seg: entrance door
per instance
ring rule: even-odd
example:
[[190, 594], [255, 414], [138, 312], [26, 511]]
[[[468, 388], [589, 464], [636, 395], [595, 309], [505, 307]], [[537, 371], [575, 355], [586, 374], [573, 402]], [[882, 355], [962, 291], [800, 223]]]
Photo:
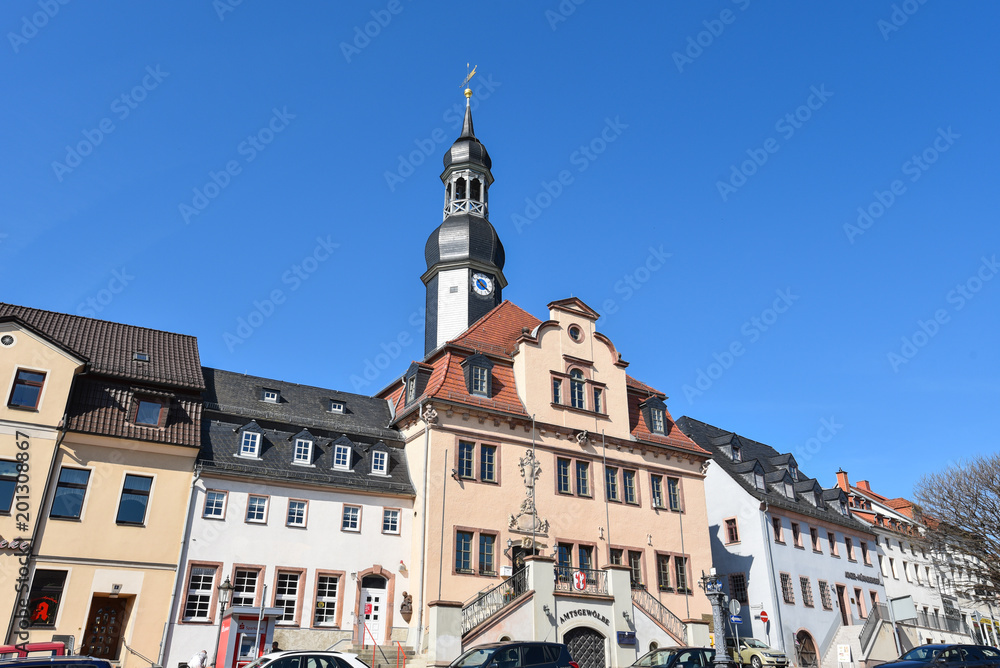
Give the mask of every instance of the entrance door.
[[572, 660], [578, 663], [581, 668], [606, 668], [606, 652], [604, 636], [592, 629], [584, 627], [577, 627], [563, 634], [563, 641], [567, 646]]
[[382, 644], [384, 640], [384, 607], [392, 602], [386, 602], [386, 579], [376, 576], [367, 576], [362, 579], [362, 585], [360, 597], [361, 607], [359, 611], [359, 617], [363, 620], [364, 628], [364, 634], [361, 645], [366, 646], [372, 643], [374, 637], [374, 644]]
[[841, 613], [843, 626], [850, 625], [846, 597], [846, 588], [842, 585], [837, 585], [836, 588], [838, 602], [838, 606]]
[[119, 658], [119, 648], [125, 621], [126, 599], [93, 596], [90, 613], [80, 649], [80, 654], [113, 661]]
[[803, 630], [796, 633], [796, 640], [798, 659], [798, 665], [802, 668], [818, 668], [818, 659], [814, 642], [811, 635], [807, 632]]

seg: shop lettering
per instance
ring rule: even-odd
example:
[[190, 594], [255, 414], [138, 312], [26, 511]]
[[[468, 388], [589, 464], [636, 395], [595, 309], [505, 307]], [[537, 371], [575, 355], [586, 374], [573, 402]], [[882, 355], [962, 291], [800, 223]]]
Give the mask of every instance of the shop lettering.
[[26, 553], [30, 547], [30, 540], [19, 538], [8, 541], [0, 536], [0, 549], [4, 549], [19, 550]]
[[863, 582], [875, 585], [879, 585], [881, 584], [880, 580], [876, 577], [866, 575], [858, 573], [850, 572], [845, 572], [845, 578], [849, 579]]
[[591, 617], [600, 621], [604, 624], [610, 626], [610, 623], [608, 619], [596, 611], [587, 609], [579, 609], [566, 612], [560, 618], [560, 624], [566, 623], [570, 619], [578, 617]]

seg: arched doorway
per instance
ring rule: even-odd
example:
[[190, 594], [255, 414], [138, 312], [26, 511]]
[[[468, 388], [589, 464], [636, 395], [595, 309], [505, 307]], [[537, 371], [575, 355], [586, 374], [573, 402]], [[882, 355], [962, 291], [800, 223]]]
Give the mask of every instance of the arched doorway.
[[606, 658], [605, 637], [595, 630], [585, 627], [578, 627], [563, 633], [563, 642], [567, 645], [572, 659], [578, 663], [581, 668], [606, 668]]
[[818, 668], [818, 659], [815, 644], [810, 633], [804, 630], [800, 630], [795, 637], [796, 651], [798, 659], [798, 664], [800, 668]]

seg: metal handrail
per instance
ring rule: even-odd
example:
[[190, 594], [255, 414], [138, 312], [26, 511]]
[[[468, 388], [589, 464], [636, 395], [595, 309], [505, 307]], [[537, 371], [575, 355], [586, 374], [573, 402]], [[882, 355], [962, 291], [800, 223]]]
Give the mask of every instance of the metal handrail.
[[522, 568], [507, 579], [486, 591], [479, 594], [472, 600], [464, 605], [462, 609], [462, 633], [465, 634], [491, 617], [527, 591], [527, 568]]
[[686, 626], [682, 620], [673, 613], [651, 593], [644, 589], [632, 589], [632, 597], [633, 603], [648, 614], [652, 615], [660, 624], [679, 640], [685, 639]]
[[[556, 574], [555, 591], [571, 592], [575, 594], [588, 595], [608, 595], [608, 579], [606, 571], [595, 569], [577, 569], [567, 566], [556, 566]], [[582, 573], [584, 586], [581, 588], [577, 586], [576, 573]]]
[[859, 637], [862, 651], [866, 650], [872, 637], [881, 625], [881, 623], [888, 615], [888, 610], [886, 604], [879, 603], [872, 608], [863, 626]]

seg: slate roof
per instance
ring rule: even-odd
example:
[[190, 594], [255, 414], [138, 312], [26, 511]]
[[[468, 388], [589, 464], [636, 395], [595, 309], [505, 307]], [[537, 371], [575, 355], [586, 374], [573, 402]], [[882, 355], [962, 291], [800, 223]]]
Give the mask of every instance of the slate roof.
[[[196, 337], [8, 304], [0, 302], [0, 316], [13, 316], [85, 359], [89, 372], [133, 381], [197, 390], [204, 389]], [[134, 352], [146, 352], [150, 361], [142, 362], [133, 359]]]
[[[849, 515], [845, 516], [839, 511], [839, 501], [842, 490], [838, 487], [823, 490], [822, 499], [825, 503], [820, 506], [815, 506], [796, 492], [791, 500], [771, 485], [765, 485], [765, 491], [758, 490], [743, 474], [754, 469], [754, 461], [760, 464], [764, 472], [766, 481], [781, 481], [784, 477], [784, 469], [773, 463], [782, 454], [770, 446], [683, 415], [676, 424], [695, 442], [711, 453], [713, 462], [725, 471], [744, 488], [747, 493], [761, 501], [766, 501], [770, 507], [833, 523], [857, 532], [871, 533], [870, 527], [865, 523]], [[739, 440], [742, 462], [733, 462], [722, 448], [734, 439]], [[814, 482], [799, 469], [797, 482]], [[800, 491], [793, 486], [793, 492]]]
[[[414, 496], [400, 433], [386, 426], [391, 418], [389, 406], [385, 400], [356, 394], [230, 372], [206, 367], [203, 371], [206, 384], [202, 442], [198, 465], [206, 472], [292, 483], [299, 482], [367, 492]], [[241, 429], [253, 423], [262, 431], [260, 460], [239, 456]], [[295, 437], [303, 435], [304, 430], [314, 438], [312, 466], [293, 463]], [[351, 471], [333, 469], [334, 442], [345, 438], [352, 444]], [[372, 475], [370, 470], [371, 450], [384, 447], [389, 459], [387, 475]], [[262, 402], [263, 389], [275, 390], [280, 393], [279, 403]], [[343, 402], [345, 414], [332, 413], [329, 409], [331, 400]]]

